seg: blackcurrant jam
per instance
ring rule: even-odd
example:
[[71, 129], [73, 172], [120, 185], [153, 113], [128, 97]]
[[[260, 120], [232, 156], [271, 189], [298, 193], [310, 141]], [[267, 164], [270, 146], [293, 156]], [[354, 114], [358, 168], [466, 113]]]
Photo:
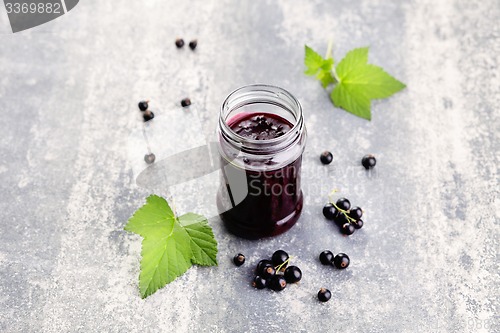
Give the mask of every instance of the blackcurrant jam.
[[240, 88], [229, 95], [222, 105], [218, 130], [218, 144], [221, 157], [221, 186], [217, 200], [220, 215], [229, 231], [241, 237], [254, 239], [278, 235], [290, 229], [297, 221], [301, 213], [303, 201], [300, 178], [302, 155], [305, 146], [306, 132], [300, 103], [287, 91], [278, 87], [263, 85], [251, 85]]

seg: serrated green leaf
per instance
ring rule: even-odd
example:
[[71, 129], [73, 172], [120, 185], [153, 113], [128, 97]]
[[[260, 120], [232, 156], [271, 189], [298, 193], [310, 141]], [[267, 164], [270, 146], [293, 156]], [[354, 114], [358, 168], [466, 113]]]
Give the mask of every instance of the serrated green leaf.
[[324, 71], [330, 72], [332, 68], [334, 62], [333, 58], [329, 58], [322, 61], [324, 62], [322, 63], [320, 68]]
[[145, 298], [186, 272], [192, 265], [191, 259], [192, 255], [189, 236], [183, 228], [175, 221], [172, 233], [168, 236], [164, 237], [147, 237], [143, 239], [142, 246], [142, 250], [141, 271], [139, 279], [139, 285], [142, 298]]
[[304, 62], [307, 68], [305, 72], [306, 75], [310, 75], [311, 76], [316, 74], [323, 64], [324, 60], [322, 56], [306, 45], [305, 46], [305, 57]]
[[371, 99], [377, 99], [386, 98], [403, 89], [405, 85], [387, 73], [380, 67], [369, 64], [365, 64], [354, 69], [345, 77], [341, 81], [344, 85], [348, 85], [358, 92], [363, 94]]
[[364, 47], [362, 48], [357, 48], [352, 50], [348, 52], [344, 58], [339, 62], [336, 68], [337, 74], [341, 80], [349, 75], [350, 71], [362, 65], [367, 64], [368, 60], [368, 47]]
[[351, 91], [349, 85], [343, 85], [340, 83], [335, 86], [335, 87], [330, 95], [330, 97], [335, 106], [342, 108], [347, 111], [365, 119], [371, 120], [370, 103], [370, 99], [362, 94], [356, 93]]
[[326, 72], [324, 71], [320, 71], [317, 75], [316, 77], [321, 83], [323, 87], [324, 88], [325, 88], [330, 84], [334, 83], [335, 81], [330, 71]]
[[214, 237], [212, 230], [203, 216], [190, 213], [184, 215], [177, 219], [166, 200], [156, 195], [151, 195], [146, 199], [147, 203], [137, 210], [125, 226], [125, 230], [139, 234], [143, 237], [142, 246], [141, 272], [139, 278], [140, 295], [145, 298], [183, 274], [191, 267], [193, 263], [206, 266], [217, 265], [217, 243]]
[[334, 89], [330, 96], [335, 106], [340, 107], [356, 115], [369, 120], [371, 119], [370, 103], [372, 99], [386, 98], [399, 91], [405, 87], [405, 85], [391, 76], [378, 66], [367, 64], [368, 58], [368, 48], [359, 48], [351, 51], [341, 60], [336, 69], [340, 81]]
[[125, 228], [125, 230], [136, 233], [144, 237], [150, 234], [155, 234], [161, 237], [166, 237], [172, 232], [174, 225], [175, 217], [173, 212], [165, 199], [156, 195], [151, 195], [146, 198], [146, 204], [139, 208], [129, 220]]
[[217, 265], [217, 243], [215, 239], [211, 228], [207, 223], [207, 219], [203, 216], [191, 213], [187, 213], [179, 217], [179, 223], [182, 225], [189, 236], [191, 241], [191, 247], [193, 255], [192, 260], [194, 264], [209, 266]]

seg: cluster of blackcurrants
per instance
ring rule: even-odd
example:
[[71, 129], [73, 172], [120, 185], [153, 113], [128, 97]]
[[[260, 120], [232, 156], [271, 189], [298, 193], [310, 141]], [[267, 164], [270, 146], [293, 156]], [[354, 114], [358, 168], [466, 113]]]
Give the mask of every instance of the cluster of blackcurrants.
[[354, 233], [356, 229], [359, 229], [363, 227], [364, 223], [361, 218], [363, 214], [363, 210], [359, 207], [355, 207], [351, 208], [351, 205], [349, 200], [345, 198], [339, 198], [335, 204], [331, 202], [327, 203], [323, 208], [323, 214], [328, 220], [332, 220], [338, 225], [340, 229], [343, 234], [350, 235]]
[[[283, 250], [278, 250], [272, 254], [271, 259], [263, 259], [257, 264], [255, 272], [256, 274], [251, 285], [258, 289], [268, 288], [275, 291], [281, 291], [286, 288], [287, 284], [298, 283], [302, 277], [301, 269], [296, 266], [288, 265], [291, 257]], [[245, 256], [242, 254], [238, 254], [233, 258], [233, 262], [238, 266], [241, 266], [245, 261]]]

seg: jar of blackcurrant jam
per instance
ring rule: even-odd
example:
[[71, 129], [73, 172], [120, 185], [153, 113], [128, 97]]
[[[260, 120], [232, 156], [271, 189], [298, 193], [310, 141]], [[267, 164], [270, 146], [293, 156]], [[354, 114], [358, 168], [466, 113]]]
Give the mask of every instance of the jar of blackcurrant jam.
[[221, 108], [218, 126], [218, 146], [221, 157], [221, 187], [218, 193], [217, 202], [220, 216], [229, 231], [236, 235], [246, 238], [254, 239], [278, 235], [290, 229], [297, 221], [301, 213], [303, 204], [303, 194], [301, 188], [301, 163], [306, 141], [306, 132], [301, 105], [295, 97], [287, 91], [278, 87], [261, 84], [245, 86], [234, 91], [224, 101]]

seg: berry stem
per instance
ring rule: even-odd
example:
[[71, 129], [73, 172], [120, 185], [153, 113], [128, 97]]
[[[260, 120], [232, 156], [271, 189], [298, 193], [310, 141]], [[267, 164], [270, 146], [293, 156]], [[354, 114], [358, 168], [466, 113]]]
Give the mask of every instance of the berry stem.
[[329, 194], [328, 196], [329, 202], [333, 204], [333, 200], [332, 197], [334, 193], [335, 195], [335, 193], [340, 191], [337, 189], [333, 189]]
[[280, 271], [283, 266], [287, 265], [292, 257], [290, 256], [288, 259], [281, 264], [275, 267], [276, 272]]
[[331, 53], [333, 46], [333, 38], [330, 38], [328, 44], [327, 50], [325, 55], [325, 59], [327, 59], [331, 57]]
[[350, 223], [352, 222], [356, 222], [356, 220], [348, 215], [348, 213], [349, 211], [341, 209], [338, 207], [332, 198], [332, 195], [340, 190], [336, 189], [333, 189], [328, 196], [329, 201], [340, 213], [344, 214], [344, 215]]
[[[325, 55], [325, 59], [331, 58], [331, 54], [333, 46], [333, 38], [330, 38], [328, 44], [327, 50]], [[335, 83], [339, 83], [340, 81], [340, 79], [337, 74], [335, 68], [334, 64], [332, 64], [332, 66], [331, 73], [335, 81]]]

